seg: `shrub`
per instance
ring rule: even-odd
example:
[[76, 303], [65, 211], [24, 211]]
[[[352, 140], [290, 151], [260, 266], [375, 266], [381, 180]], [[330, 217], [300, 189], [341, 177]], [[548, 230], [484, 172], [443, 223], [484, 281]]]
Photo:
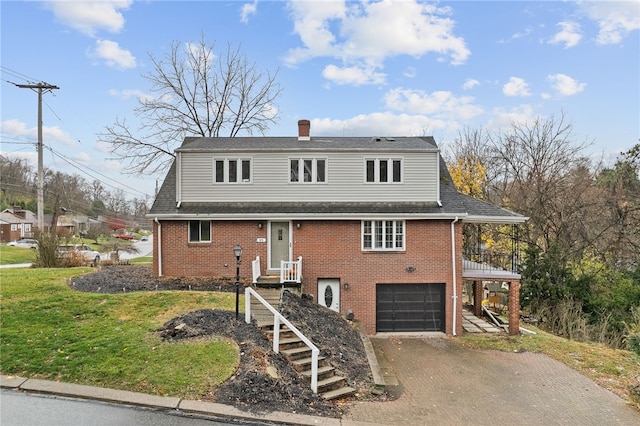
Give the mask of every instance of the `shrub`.
[[640, 355], [640, 333], [632, 333], [634, 334], [629, 334], [626, 338], [626, 344], [627, 350], [628, 350], [637, 354]]

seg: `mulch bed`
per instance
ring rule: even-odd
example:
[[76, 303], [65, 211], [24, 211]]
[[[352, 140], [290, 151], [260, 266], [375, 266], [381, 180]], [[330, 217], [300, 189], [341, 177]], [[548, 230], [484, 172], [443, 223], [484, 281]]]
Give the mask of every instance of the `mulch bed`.
[[[308, 380], [299, 375], [281, 355], [273, 352], [270, 343], [256, 326], [235, 320], [235, 312], [216, 310], [197, 310], [175, 318], [165, 323], [158, 331], [164, 340], [173, 341], [211, 336], [220, 336], [234, 339], [240, 347], [240, 365], [234, 374], [225, 382], [200, 398], [206, 400], [227, 404], [255, 413], [278, 411], [340, 418], [348, 410], [349, 404], [355, 400], [388, 400], [388, 394], [373, 395], [374, 386], [368, 361], [360, 333], [337, 313], [327, 309], [306, 298], [301, 298], [289, 292], [285, 292], [280, 310], [285, 317], [319, 347], [322, 356], [326, 356], [339, 374], [348, 377], [348, 384], [357, 389], [356, 395], [342, 400], [326, 401], [311, 391]], [[180, 290], [235, 292], [235, 283], [230, 279], [219, 280], [205, 277], [159, 278], [153, 275], [150, 267], [134, 265], [103, 267], [97, 272], [74, 278], [69, 284], [74, 290], [98, 293], [117, 293], [137, 291]], [[277, 371], [277, 379], [266, 372], [269, 365]]]

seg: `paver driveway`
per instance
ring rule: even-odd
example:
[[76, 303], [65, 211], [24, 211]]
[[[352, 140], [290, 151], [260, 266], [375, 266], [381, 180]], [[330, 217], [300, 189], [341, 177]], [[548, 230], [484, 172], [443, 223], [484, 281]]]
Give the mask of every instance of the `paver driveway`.
[[444, 338], [388, 338], [371, 338], [383, 372], [391, 383], [396, 376], [398, 385], [391, 388], [391, 392], [400, 396], [396, 400], [384, 402], [364, 402], [355, 404], [343, 419], [389, 425], [459, 425], [463, 424], [488, 425], [640, 425], [640, 413], [614, 394], [561, 363], [541, 354], [529, 353], [509, 353], [469, 349]]

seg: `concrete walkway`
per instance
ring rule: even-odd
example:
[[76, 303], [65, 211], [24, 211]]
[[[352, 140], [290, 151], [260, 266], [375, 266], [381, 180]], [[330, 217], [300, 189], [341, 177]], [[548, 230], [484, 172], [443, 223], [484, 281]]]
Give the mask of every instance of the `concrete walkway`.
[[378, 338], [371, 339], [383, 375], [388, 385], [387, 389], [396, 399], [392, 401], [355, 403], [344, 420], [390, 425], [460, 425], [467, 424], [496, 426], [503, 425], [640, 425], [640, 412], [626, 404], [624, 400], [563, 364], [544, 355], [532, 353], [508, 353], [464, 348], [449, 338], [400, 338], [396, 337]]

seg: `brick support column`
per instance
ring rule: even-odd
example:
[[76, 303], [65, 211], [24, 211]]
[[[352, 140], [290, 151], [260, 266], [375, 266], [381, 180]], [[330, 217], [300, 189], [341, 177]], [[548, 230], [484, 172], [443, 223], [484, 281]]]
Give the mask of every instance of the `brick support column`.
[[482, 317], [482, 308], [483, 292], [482, 281], [473, 281], [473, 311], [474, 315], [478, 317]]
[[508, 305], [509, 317], [509, 335], [519, 335], [519, 320], [520, 310], [519, 297], [520, 281], [510, 281], [509, 284]]

